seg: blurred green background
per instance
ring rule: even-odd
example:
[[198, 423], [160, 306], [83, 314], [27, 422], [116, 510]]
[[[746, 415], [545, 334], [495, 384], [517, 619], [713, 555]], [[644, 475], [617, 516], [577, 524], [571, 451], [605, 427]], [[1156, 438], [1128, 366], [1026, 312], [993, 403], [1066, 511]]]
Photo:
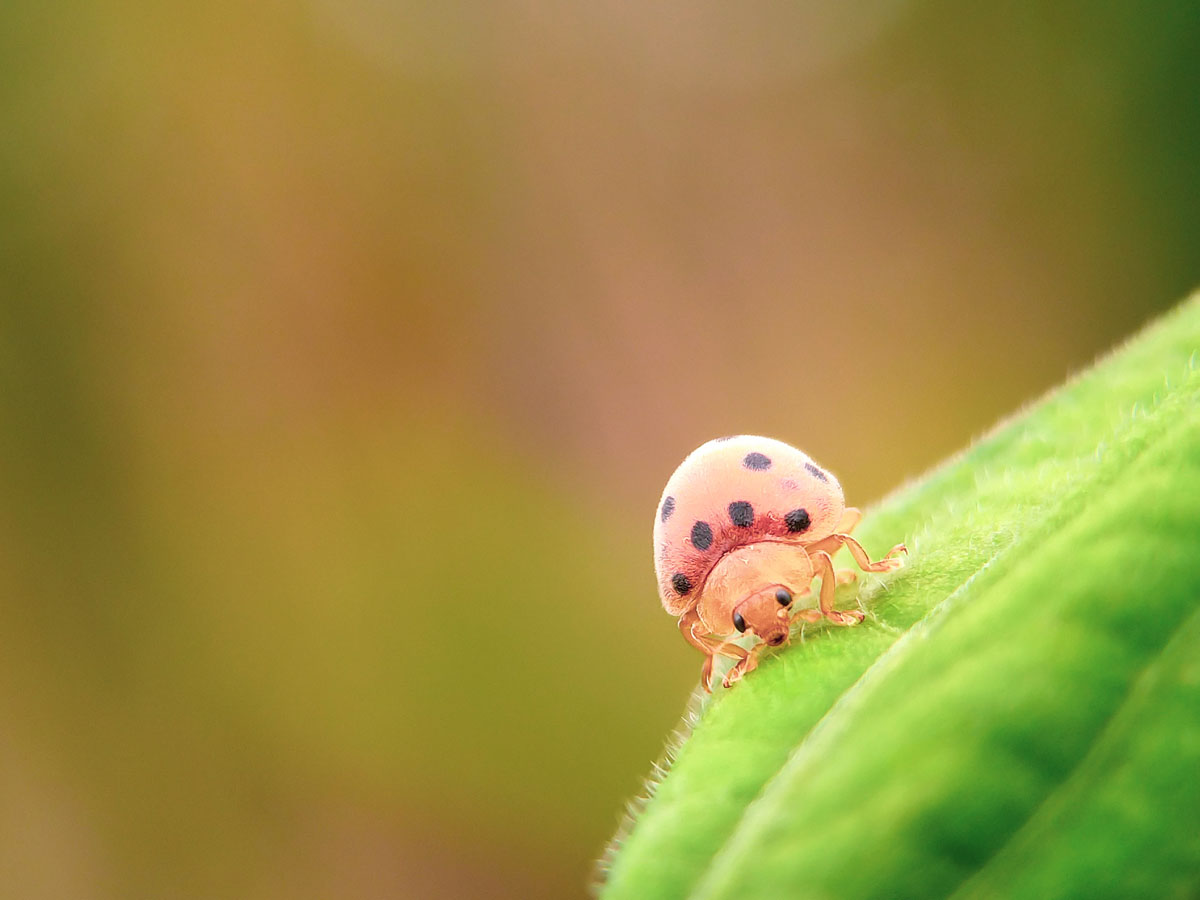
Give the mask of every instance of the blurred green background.
[[726, 432], [763, 432], [797, 444], [839, 474], [852, 504], [866, 505], [1084, 363], [1200, 282], [1200, 6], [1017, 2], [989, 8], [939, 2], [662, 4], [348, 0], [172, 5], [139, 0], [53, 4], [8, 0], [0, 14], [0, 894], [17, 897], [583, 897], [591, 864], [678, 718], [701, 663], [657, 603], [649, 544], [652, 512], [666, 477], [693, 446]]

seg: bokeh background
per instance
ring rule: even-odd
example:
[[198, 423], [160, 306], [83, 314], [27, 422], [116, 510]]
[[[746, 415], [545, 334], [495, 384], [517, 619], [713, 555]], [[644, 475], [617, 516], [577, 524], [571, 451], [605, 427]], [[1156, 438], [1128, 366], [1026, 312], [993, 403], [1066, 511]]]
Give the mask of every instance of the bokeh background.
[[716, 2], [669, 0], [663, 4], [372, 0], [178, 4], [112, 0], [60, 4], [7, 0], [0, 13], [0, 887], [3, 897], [581, 898], [591, 865], [680, 713], [701, 662], [657, 603], [649, 544], [652, 513], [664, 480], [693, 446], [726, 432], [764, 432], [797, 444], [838, 473], [853, 504], [867, 505], [1088, 361], [1200, 282], [1200, 10], [1195, 3]]

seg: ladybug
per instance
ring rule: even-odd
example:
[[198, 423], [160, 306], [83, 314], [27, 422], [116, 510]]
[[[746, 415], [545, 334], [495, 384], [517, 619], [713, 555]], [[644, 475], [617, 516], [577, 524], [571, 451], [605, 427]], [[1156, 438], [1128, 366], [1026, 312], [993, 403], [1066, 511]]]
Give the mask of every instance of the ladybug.
[[[707, 656], [701, 672], [704, 689], [711, 693], [713, 659], [719, 655], [737, 660], [722, 681], [727, 688], [757, 666], [761, 647], [784, 645], [796, 621], [816, 622], [825, 617], [837, 625], [851, 626], [863, 621], [862, 611], [833, 609], [834, 585], [855, 579], [853, 571], [834, 572], [831, 555], [845, 545], [862, 571], [883, 572], [901, 567], [905, 545], [898, 544], [874, 563], [850, 533], [862, 517], [858, 509], [845, 507], [843, 492], [837, 478], [798, 449], [772, 438], [743, 435], [708, 441], [690, 454], [669, 479], [657, 508], [654, 525], [655, 565], [662, 605], [679, 620], [679, 628], [687, 640]], [[812, 579], [822, 579], [817, 609], [792, 610], [796, 599], [810, 595]], [[734, 642], [747, 633], [760, 638], [749, 650]]]

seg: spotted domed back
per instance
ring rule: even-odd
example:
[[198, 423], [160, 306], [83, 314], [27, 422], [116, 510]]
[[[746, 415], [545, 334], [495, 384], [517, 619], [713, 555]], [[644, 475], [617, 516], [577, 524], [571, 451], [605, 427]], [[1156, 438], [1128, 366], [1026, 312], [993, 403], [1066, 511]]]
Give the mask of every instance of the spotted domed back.
[[680, 615], [701, 598], [706, 578], [720, 559], [732, 549], [763, 540], [790, 541], [808, 545], [835, 532], [844, 511], [844, 497], [838, 480], [798, 449], [772, 438], [745, 435], [709, 441], [691, 453], [670, 477], [656, 511], [654, 527], [655, 566], [663, 606], [674, 615]]

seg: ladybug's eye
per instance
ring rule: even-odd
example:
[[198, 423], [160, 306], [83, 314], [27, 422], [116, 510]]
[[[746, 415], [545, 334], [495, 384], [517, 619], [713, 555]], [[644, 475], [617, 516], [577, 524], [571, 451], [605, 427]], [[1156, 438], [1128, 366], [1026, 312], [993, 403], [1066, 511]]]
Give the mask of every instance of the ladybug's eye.
[[786, 607], [792, 602], [792, 595], [786, 588], [779, 588], [775, 594], [775, 598], [780, 605]]
[[747, 626], [744, 619], [740, 613], [734, 613], [732, 618], [734, 626], [739, 633], [744, 633]]

